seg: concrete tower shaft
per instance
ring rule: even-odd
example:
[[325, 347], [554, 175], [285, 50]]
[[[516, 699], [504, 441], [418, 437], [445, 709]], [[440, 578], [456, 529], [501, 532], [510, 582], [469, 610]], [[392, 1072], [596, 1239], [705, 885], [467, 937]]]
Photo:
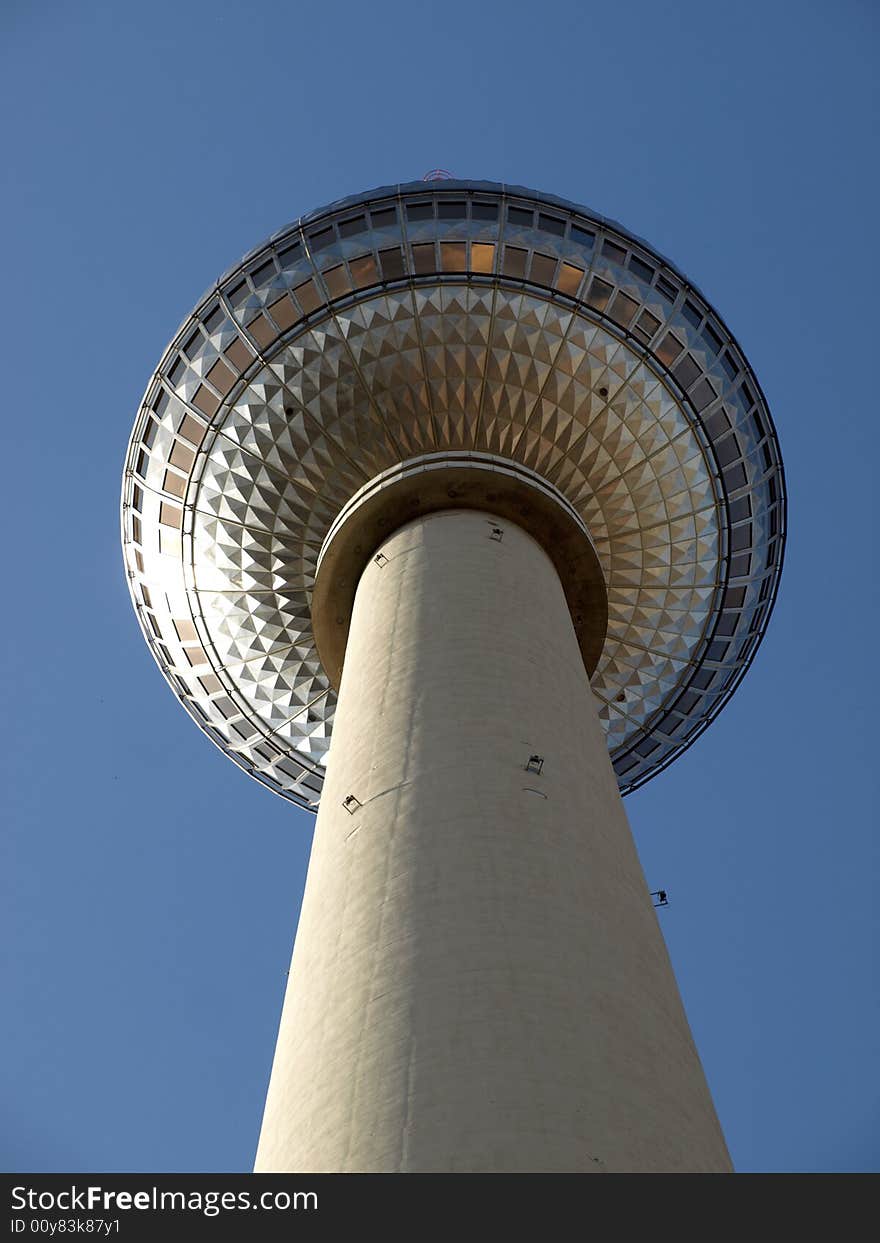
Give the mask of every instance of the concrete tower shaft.
[[360, 578], [354, 600], [332, 744], [257, 1157], [256, 1171], [725, 1171], [731, 1166], [625, 816], [560, 577], [540, 544], [508, 518], [464, 509], [423, 514], [381, 541]]

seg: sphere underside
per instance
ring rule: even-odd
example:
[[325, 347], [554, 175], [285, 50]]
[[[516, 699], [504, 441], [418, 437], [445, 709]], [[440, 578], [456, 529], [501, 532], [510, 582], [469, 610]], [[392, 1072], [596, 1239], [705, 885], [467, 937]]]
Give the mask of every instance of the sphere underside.
[[442, 451], [471, 452], [526, 466], [557, 488], [585, 523], [599, 556], [608, 590], [608, 632], [592, 684], [621, 790], [640, 785], [679, 754], [717, 714], [755, 652], [775, 597], [784, 539], [784, 489], [777, 441], [759, 389], [723, 322], [674, 268], [622, 230], [580, 208], [516, 188], [446, 181], [389, 188], [345, 202], [285, 229], [222, 279], [181, 328], [150, 383], [129, 447], [123, 494], [123, 540], [134, 602], [151, 649], [181, 700], [214, 741], [251, 774], [298, 804], [317, 805], [332, 728], [335, 694], [318, 659], [311, 622], [311, 596], [320, 546], [341, 508], [371, 479], [401, 462]]

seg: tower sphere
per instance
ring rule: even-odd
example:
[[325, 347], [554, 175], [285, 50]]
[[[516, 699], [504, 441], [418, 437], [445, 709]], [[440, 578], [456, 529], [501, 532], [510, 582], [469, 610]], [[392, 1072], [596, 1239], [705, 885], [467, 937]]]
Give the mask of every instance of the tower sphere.
[[[281, 795], [313, 810], [319, 802], [333, 723], [338, 673], [323, 663], [319, 632], [335, 619], [312, 614], [316, 595], [331, 603], [348, 589], [336, 570], [322, 586], [319, 565], [337, 565], [339, 519], [387, 485], [382, 521], [407, 521], [443, 472], [459, 471], [448, 501], [488, 511], [501, 504], [529, 509], [516, 489], [529, 486], [557, 514], [559, 539], [584, 537], [567, 562], [552, 539], [577, 633], [577, 599], [598, 601], [602, 633], [578, 637], [621, 792], [639, 787], [684, 751], [716, 716], [744, 675], [764, 632], [777, 592], [785, 535], [785, 488], [778, 442], [761, 389], [725, 322], [675, 266], [615, 222], [555, 196], [492, 182], [440, 180], [384, 187], [334, 203], [280, 230], [221, 277], [181, 325], [148, 385], [128, 446], [122, 494], [122, 535], [130, 588], [144, 636], [173, 690], [197, 723], [240, 767]], [[338, 662], [345, 643], [330, 639]]]

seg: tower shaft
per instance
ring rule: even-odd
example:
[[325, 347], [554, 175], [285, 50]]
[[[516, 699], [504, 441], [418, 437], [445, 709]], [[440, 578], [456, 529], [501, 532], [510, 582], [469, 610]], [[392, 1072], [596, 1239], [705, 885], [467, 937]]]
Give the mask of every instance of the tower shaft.
[[540, 544], [512, 523], [483, 513], [454, 510], [419, 517], [384, 540], [360, 579], [355, 597], [333, 737], [256, 1162], [257, 1171], [724, 1171], [731, 1166], [636, 852], [558, 574]]

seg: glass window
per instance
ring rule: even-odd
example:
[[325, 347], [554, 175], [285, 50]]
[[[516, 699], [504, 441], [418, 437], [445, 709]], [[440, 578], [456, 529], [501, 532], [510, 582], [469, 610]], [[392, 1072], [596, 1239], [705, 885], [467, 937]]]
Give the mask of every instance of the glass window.
[[169, 460], [170, 463], [182, 470], [189, 472], [195, 459], [195, 455], [193, 451], [181, 441], [176, 439], [173, 444]]
[[258, 344], [263, 347], [268, 345], [277, 337], [277, 332], [263, 315], [261, 313], [246, 325], [247, 330]]
[[650, 755], [657, 750], [660, 744], [652, 738], [646, 738], [634, 747], [633, 751], [644, 758]]
[[438, 203], [438, 218], [442, 220], [457, 219], [462, 219], [466, 218], [467, 212], [467, 204], [463, 201], [456, 201], [440, 200]]
[[225, 315], [223, 308], [218, 305], [214, 307], [207, 316], [204, 321], [205, 326], [210, 334], [214, 333], [224, 321]]
[[583, 270], [571, 264], [562, 263], [557, 280], [557, 288], [563, 293], [573, 297], [576, 295], [584, 275]]
[[509, 206], [507, 214], [509, 223], [513, 225], [525, 227], [532, 227], [534, 215], [533, 211], [511, 206]]
[[661, 295], [670, 305], [675, 301], [678, 291], [675, 285], [674, 285], [662, 275], [657, 278], [656, 289]]
[[637, 766], [639, 760], [632, 754], [630, 753], [625, 756], [615, 760], [613, 765], [616, 773], [622, 775], [630, 771]]
[[323, 303], [323, 299], [319, 294], [313, 280], [309, 279], [297, 286], [292, 291], [300, 307], [307, 316]]
[[557, 264], [556, 259], [536, 252], [532, 259], [530, 278], [533, 282], [547, 286], [552, 286]]
[[604, 311], [614, 291], [612, 286], [599, 278], [594, 276], [591, 282], [587, 298], [587, 303], [600, 311]]
[[539, 213], [538, 222], [538, 227], [544, 231], [560, 237], [564, 235], [565, 229], [565, 220], [543, 213]]
[[186, 490], [187, 480], [169, 470], [166, 470], [163, 483], [163, 489], [182, 499]]
[[628, 327], [639, 307], [638, 303], [619, 290], [609, 312], [612, 319], [623, 327]]
[[703, 334], [707, 341], [710, 347], [716, 355], [720, 353], [723, 346], [723, 340], [708, 321], [703, 328]]
[[412, 249], [415, 273], [420, 274], [434, 273], [437, 269], [434, 252], [434, 247], [433, 243], [413, 245]]
[[334, 226], [330, 225], [322, 229], [318, 230], [313, 233], [307, 234], [307, 239], [310, 251], [314, 254], [335, 242]]
[[495, 245], [491, 243], [475, 243], [471, 243], [471, 268], [474, 272], [483, 273], [491, 273], [494, 267]]
[[464, 242], [441, 242], [440, 247], [442, 271], [447, 272], [462, 272], [466, 270], [466, 246]]
[[193, 642], [198, 640], [198, 635], [192, 620], [188, 619], [173, 619], [173, 623], [179, 639], [182, 643], [189, 642]]
[[382, 228], [394, 226], [397, 222], [397, 213], [395, 208], [391, 207], [390, 208], [372, 209], [370, 214], [373, 228]]
[[167, 502], [161, 502], [159, 523], [173, 528], [180, 529], [182, 525], [182, 510], [178, 507]]
[[701, 310], [689, 301], [685, 301], [682, 310], [682, 314], [686, 321], [697, 329], [702, 321], [703, 315]]
[[418, 222], [416, 221], [430, 220], [434, 218], [434, 207], [433, 202], [407, 203], [407, 217], [409, 221]]
[[701, 369], [699, 365], [696, 361], [690, 354], [686, 354], [673, 368], [673, 374], [683, 389], [687, 390], [701, 374]]
[[250, 290], [245, 280], [241, 280], [225, 291], [227, 299], [233, 307], [238, 307], [247, 299], [250, 294]]
[[225, 364], [222, 360], [218, 358], [208, 372], [206, 378], [221, 394], [225, 395], [235, 382], [235, 376]]
[[680, 355], [684, 347], [682, 342], [672, 333], [668, 333], [661, 340], [657, 346], [655, 351], [657, 356], [665, 365], [670, 366], [675, 359]]
[[488, 221], [497, 221], [498, 217], [498, 204], [478, 202], [474, 201], [471, 205], [471, 217], [473, 220]]
[[204, 385], [200, 385], [193, 398], [193, 404], [210, 419], [215, 414], [220, 404], [219, 399], [208, 389]]
[[383, 280], [393, 280], [401, 278], [404, 274], [403, 256], [399, 248], [392, 248], [379, 251], [379, 258], [381, 266]]
[[296, 241], [279, 252], [279, 258], [282, 268], [288, 268], [293, 266], [300, 260], [302, 253], [300, 242]]
[[344, 265], [339, 265], [322, 273], [330, 298], [335, 299], [343, 296], [351, 290], [351, 283]]
[[190, 359], [194, 358], [202, 344], [203, 338], [200, 331], [196, 329], [184, 345], [184, 352], [188, 355]]
[[719, 441], [715, 442], [715, 449], [716, 455], [722, 467], [726, 466], [739, 459], [741, 455], [739, 443], [734, 435], [730, 435]]
[[366, 255], [349, 261], [349, 265], [352, 278], [359, 289], [378, 282], [380, 278], [378, 268], [372, 255]]
[[627, 252], [620, 246], [606, 238], [603, 242], [602, 247], [602, 255], [611, 261], [620, 265], [625, 263]]
[[285, 295], [269, 306], [268, 310], [275, 322], [282, 331], [286, 330], [296, 322], [297, 314], [290, 299]]
[[255, 287], [266, 283], [274, 277], [276, 271], [274, 261], [270, 258], [250, 272], [251, 279]]
[[595, 240], [595, 234], [590, 231], [576, 225], [572, 224], [570, 228], [570, 240], [590, 249], [593, 247]]
[[200, 445], [203, 438], [205, 429], [198, 421], [187, 413], [184, 417], [178, 430], [178, 434], [195, 446]]
[[710, 437], [714, 440], [718, 439], [730, 430], [730, 423], [723, 409], [723, 408], [714, 412], [704, 420], [704, 425]]
[[704, 377], [699, 382], [694, 388], [691, 394], [691, 398], [697, 410], [702, 411], [716, 399], [717, 394], [708, 379]]
[[721, 357], [721, 366], [727, 377], [732, 382], [734, 382], [739, 371], [739, 367], [735, 359], [730, 354], [726, 353]]
[[358, 234], [366, 230], [367, 225], [366, 216], [362, 214], [337, 223], [340, 238], [347, 238]]
[[630, 254], [629, 267], [631, 271], [643, 281], [649, 284], [653, 278], [655, 270], [636, 255]]
[[675, 709], [685, 715], [693, 711], [702, 698], [700, 695], [689, 689], [681, 696], [676, 701], [674, 705]]
[[528, 252], [523, 249], [505, 245], [504, 250], [503, 269], [504, 275], [517, 279], [522, 279], [525, 275], [525, 266]]
[[253, 360], [254, 356], [241, 337], [236, 337], [224, 351], [226, 357], [233, 365], [237, 372], [243, 372]]
[[730, 522], [734, 523], [745, 520], [751, 516], [751, 506], [748, 494], [747, 494], [729, 504], [729, 514]]
[[213, 707], [220, 711], [223, 716], [227, 720], [240, 714], [233, 701], [229, 696], [224, 694], [213, 701]]

